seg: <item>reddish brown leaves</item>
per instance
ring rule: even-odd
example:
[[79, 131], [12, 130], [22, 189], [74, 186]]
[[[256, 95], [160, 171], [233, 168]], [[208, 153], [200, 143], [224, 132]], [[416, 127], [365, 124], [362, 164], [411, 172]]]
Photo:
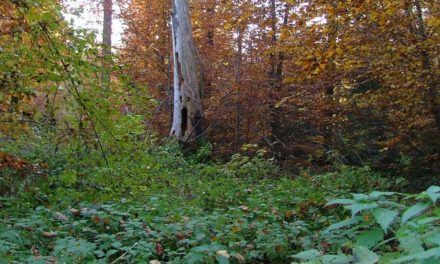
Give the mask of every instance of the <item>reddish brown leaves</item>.
[[164, 250], [162, 244], [158, 241], [157, 243], [156, 241], [155, 249], [155, 253], [159, 256], [161, 256], [164, 252]]

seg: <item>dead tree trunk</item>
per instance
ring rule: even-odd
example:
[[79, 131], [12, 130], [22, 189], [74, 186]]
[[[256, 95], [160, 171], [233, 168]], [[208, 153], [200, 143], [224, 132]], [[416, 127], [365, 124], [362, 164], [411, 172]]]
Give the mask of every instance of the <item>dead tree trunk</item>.
[[173, 0], [173, 12], [171, 16], [172, 28], [173, 51], [174, 67], [174, 98], [173, 121], [170, 135], [176, 137], [179, 142], [188, 143], [201, 142], [203, 137], [202, 122], [203, 115], [201, 102], [203, 87], [203, 79], [202, 64], [197, 51], [192, 34], [192, 29], [189, 12], [188, 0]]

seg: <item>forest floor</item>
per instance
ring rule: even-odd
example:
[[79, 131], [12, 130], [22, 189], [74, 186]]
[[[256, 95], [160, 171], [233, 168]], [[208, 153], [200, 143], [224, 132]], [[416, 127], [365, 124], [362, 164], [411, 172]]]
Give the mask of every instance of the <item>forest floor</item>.
[[[438, 223], [440, 214], [435, 205], [440, 189], [434, 187], [418, 196], [389, 192], [372, 191], [377, 189], [390, 190], [395, 183], [371, 172], [369, 168], [342, 168], [339, 172], [314, 175], [304, 172], [299, 177], [263, 176], [260, 172], [267, 173], [261, 166], [262, 159], [243, 159], [224, 165], [192, 163], [190, 176], [184, 171], [151, 180], [149, 186], [124, 195], [118, 194], [105, 202], [106, 193], [118, 193], [117, 189], [84, 189], [60, 187], [45, 193], [40, 189], [7, 198], [1, 198], [0, 247], [0, 263], [228, 263], [363, 263], [367, 264], [382, 263], [437, 263], [439, 255]], [[327, 203], [334, 197], [346, 198]], [[422, 220], [423, 228], [413, 229], [414, 225], [421, 225]], [[420, 235], [421, 239], [413, 239], [415, 234]], [[351, 194], [363, 192], [371, 194]], [[337, 205], [345, 205], [345, 210]]]

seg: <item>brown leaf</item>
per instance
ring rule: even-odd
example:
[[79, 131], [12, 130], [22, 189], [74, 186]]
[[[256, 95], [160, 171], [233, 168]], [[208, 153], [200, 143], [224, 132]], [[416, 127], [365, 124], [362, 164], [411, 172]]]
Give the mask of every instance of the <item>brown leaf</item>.
[[281, 253], [283, 250], [283, 246], [281, 245], [276, 245], [275, 248], [275, 252], [277, 253]]
[[94, 215], [93, 220], [95, 223], [99, 223], [101, 220], [102, 219], [98, 216], [95, 216]]
[[219, 250], [216, 252], [217, 256], [222, 256], [228, 259], [230, 258], [230, 254], [225, 250]]
[[150, 231], [151, 233], [151, 230], [148, 225], [144, 223], [142, 226], [142, 227], [144, 230], [145, 231], [149, 233]]
[[162, 246], [160, 242], [156, 242], [155, 249], [157, 255], [161, 256], [164, 252], [163, 246]]
[[248, 207], [243, 205], [239, 207], [243, 212], [248, 213], [250, 211]]
[[73, 215], [77, 217], [80, 216], [81, 212], [79, 210], [72, 208], [71, 207], [70, 211], [72, 214]]
[[67, 222], [68, 221], [68, 217], [62, 213], [60, 212], [56, 212], [55, 215], [57, 219], [63, 222]]
[[180, 232], [176, 235], [176, 239], [179, 241], [186, 239], [185, 238], [185, 234], [181, 232]]
[[33, 256], [39, 256], [40, 254], [39, 250], [34, 246], [32, 246], [31, 251]]
[[295, 214], [295, 212], [291, 210], [287, 211], [285, 213], [285, 218], [289, 219], [293, 217]]
[[52, 263], [56, 263], [58, 259], [53, 257], [54, 258], [49, 258], [47, 261], [47, 262]]
[[57, 233], [53, 232], [49, 232], [45, 231], [41, 234], [45, 237], [50, 238], [57, 236]]
[[104, 225], [109, 225], [111, 221], [110, 222], [110, 218], [106, 218], [108, 217], [104, 218], [103, 221]]
[[245, 261], [245, 257], [242, 255], [238, 253], [236, 253], [232, 256], [234, 257], [241, 261]]

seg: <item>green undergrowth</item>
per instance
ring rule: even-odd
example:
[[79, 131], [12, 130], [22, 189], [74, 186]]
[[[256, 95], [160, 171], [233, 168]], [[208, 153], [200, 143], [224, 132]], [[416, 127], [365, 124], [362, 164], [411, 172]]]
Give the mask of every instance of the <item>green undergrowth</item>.
[[0, 263], [243, 263], [360, 263], [364, 264], [387, 263], [438, 263], [440, 252], [440, 212], [437, 207], [440, 188], [432, 187], [425, 192], [413, 195], [400, 193], [403, 181], [385, 177], [366, 167], [356, 168], [340, 167], [338, 171], [316, 175], [304, 170], [300, 175], [287, 176], [270, 160], [266, 160], [264, 150], [255, 151], [253, 156], [235, 155], [228, 163], [217, 163], [209, 159], [210, 145], [193, 154], [183, 154], [175, 143], [155, 145], [144, 148], [122, 147], [107, 153], [107, 163], [103, 164], [99, 152], [91, 150], [83, 159], [74, 159], [77, 152], [67, 149], [58, 150], [57, 155], [51, 155], [49, 151], [36, 152], [30, 147], [12, 152], [36, 163], [41, 162], [32, 156], [50, 162], [39, 171], [30, 173], [28, 177], [35, 180], [24, 181], [13, 190], [22, 190], [0, 198]]
[[369, 194], [354, 194], [347, 198], [327, 201], [326, 195], [333, 195], [333, 190], [326, 191], [329, 186], [317, 185], [312, 181], [280, 179], [269, 181], [263, 180], [237, 192], [243, 186], [231, 185], [222, 187], [225, 194], [236, 197], [231, 200], [213, 197], [209, 204], [205, 203], [202, 196], [198, 201], [187, 202], [188, 198], [166, 194], [151, 194], [138, 201], [121, 200], [117, 202], [98, 204], [82, 202], [68, 206], [46, 205], [27, 210], [20, 216], [14, 215], [14, 202], [3, 200], [3, 218], [0, 225], [0, 259], [6, 263], [145, 263], [156, 260], [162, 263], [360, 263], [415, 263], [438, 263], [440, 255], [440, 231], [438, 227], [440, 216], [436, 203], [440, 195], [440, 187], [433, 187], [418, 195], [374, 191]]

